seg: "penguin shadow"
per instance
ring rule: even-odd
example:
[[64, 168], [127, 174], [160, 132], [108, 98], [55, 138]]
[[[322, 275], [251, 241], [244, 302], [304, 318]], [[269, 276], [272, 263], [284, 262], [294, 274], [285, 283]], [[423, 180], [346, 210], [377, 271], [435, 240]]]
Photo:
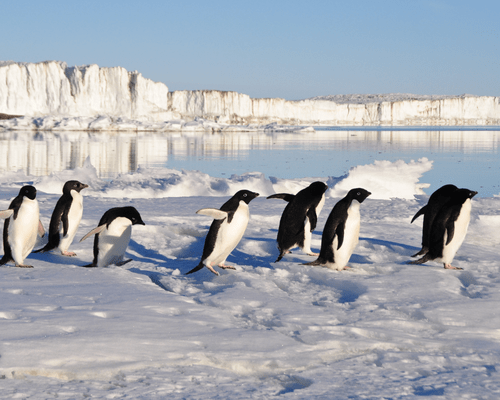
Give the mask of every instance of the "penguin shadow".
[[130, 257], [135, 261], [146, 263], [154, 264], [171, 262], [172, 260], [164, 256], [157, 251], [156, 250], [148, 249], [134, 240], [131, 239], [128, 246], [133, 251], [141, 256], [139, 259], [136, 254]]
[[[406, 265], [411, 259], [411, 255], [414, 254], [420, 250], [420, 247], [413, 246], [402, 243], [384, 240], [364, 237], [360, 237], [359, 239], [366, 242], [370, 245], [376, 246], [382, 246], [387, 248], [393, 252], [400, 255], [408, 257], [408, 260], [397, 263], [401, 265]], [[352, 262], [358, 262], [353, 259], [354, 255], [350, 258]], [[373, 264], [373, 262], [368, 261], [365, 263]], [[403, 251], [399, 250], [403, 248]], [[367, 260], [367, 258], [364, 259]]]
[[[28, 260], [34, 260], [46, 262], [51, 264], [64, 265], [75, 265], [81, 267], [89, 264], [93, 259], [85, 260], [81, 259], [78, 255], [71, 257], [62, 255], [55, 252], [50, 251], [43, 253], [44, 252], [37, 253], [31, 252], [27, 259]], [[34, 263], [34, 267], [36, 267], [36, 263]]]

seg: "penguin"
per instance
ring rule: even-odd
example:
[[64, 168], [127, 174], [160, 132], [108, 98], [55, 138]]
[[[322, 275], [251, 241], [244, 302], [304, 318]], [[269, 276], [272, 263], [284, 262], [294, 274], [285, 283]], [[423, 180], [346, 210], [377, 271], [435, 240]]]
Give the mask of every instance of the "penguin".
[[16, 267], [27, 268], [33, 268], [33, 266], [24, 264], [24, 260], [31, 252], [36, 244], [37, 236], [43, 237], [45, 233], [43, 226], [39, 219], [39, 206], [36, 197], [36, 188], [30, 185], [21, 188], [17, 197], [14, 198], [8, 209], [0, 212], [0, 218], [5, 219], [3, 234], [4, 255], [0, 261], [0, 265], [3, 265], [10, 261], [14, 261]]
[[85, 235], [80, 242], [95, 234], [93, 251], [94, 251], [93, 263], [83, 266], [87, 268], [98, 267], [105, 267], [112, 264], [123, 265], [133, 260], [122, 261], [131, 237], [131, 226], [138, 224], [145, 225], [138, 211], [132, 206], [125, 207], [118, 207], [107, 210], [100, 219], [98, 226]]
[[76, 253], [67, 251], [69, 247], [72, 243], [83, 214], [83, 198], [79, 191], [89, 186], [75, 180], [70, 180], [65, 183], [63, 189], [63, 194], [57, 202], [51, 217], [49, 228], [48, 243], [42, 248], [35, 251], [35, 253], [42, 252], [46, 252], [58, 247], [62, 255], [67, 256], [76, 256]]
[[429, 250], [429, 239], [431, 226], [437, 214], [443, 205], [449, 201], [452, 195], [458, 188], [452, 184], [447, 184], [436, 190], [430, 197], [427, 204], [423, 207], [415, 214], [410, 223], [411, 223], [421, 215], [423, 215], [422, 242], [422, 249], [411, 257], [424, 256]]
[[340, 270], [348, 269], [347, 264], [359, 240], [360, 222], [360, 204], [372, 193], [362, 188], [354, 188], [349, 191], [347, 195], [336, 203], [331, 212], [325, 224], [322, 236], [321, 248], [319, 256], [316, 260], [304, 265], [320, 265], [331, 269]]
[[266, 197], [269, 199], [276, 198], [280, 198], [288, 202], [281, 216], [278, 232], [277, 240], [278, 248], [280, 252], [278, 257], [275, 262], [279, 262], [285, 254], [290, 253], [290, 249], [299, 246], [307, 255], [318, 256], [318, 253], [311, 252], [311, 247], [312, 232], [316, 227], [318, 217], [324, 205], [325, 199], [325, 193], [328, 187], [325, 183], [317, 181], [312, 183], [306, 188], [299, 191], [296, 195], [280, 193]]
[[471, 200], [478, 192], [467, 189], [456, 189], [448, 200], [437, 213], [430, 228], [429, 235], [429, 250], [420, 260], [413, 261], [408, 264], [422, 264], [431, 260], [441, 261], [446, 269], [463, 269], [452, 266], [451, 263], [456, 253], [465, 239], [470, 219], [471, 205]]
[[259, 196], [259, 193], [252, 192], [247, 190], [240, 190], [230, 199], [219, 208], [221, 209], [208, 208], [200, 209], [196, 213], [214, 218], [206, 237], [203, 252], [199, 264], [194, 268], [185, 274], [188, 275], [198, 271], [205, 266], [216, 275], [220, 275], [213, 267], [216, 265], [223, 269], [234, 269], [236, 267], [225, 265], [226, 259], [238, 244], [242, 238], [248, 224], [249, 218], [249, 209], [248, 205], [250, 201]]

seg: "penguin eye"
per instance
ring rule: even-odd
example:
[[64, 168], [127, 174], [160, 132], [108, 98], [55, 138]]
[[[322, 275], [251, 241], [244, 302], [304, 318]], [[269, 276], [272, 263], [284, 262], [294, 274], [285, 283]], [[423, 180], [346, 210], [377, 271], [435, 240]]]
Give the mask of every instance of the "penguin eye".
[[359, 192], [357, 192], [357, 195], [360, 196], [362, 194]]
[[243, 197], [247, 197], [247, 194], [245, 193], [244, 192]]

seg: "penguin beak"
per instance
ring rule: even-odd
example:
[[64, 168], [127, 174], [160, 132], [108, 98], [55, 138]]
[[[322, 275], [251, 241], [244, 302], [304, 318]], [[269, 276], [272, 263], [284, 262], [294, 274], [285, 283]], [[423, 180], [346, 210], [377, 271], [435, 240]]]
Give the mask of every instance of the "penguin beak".
[[81, 187], [82, 189], [87, 188], [90, 186], [86, 184], [81, 184]]

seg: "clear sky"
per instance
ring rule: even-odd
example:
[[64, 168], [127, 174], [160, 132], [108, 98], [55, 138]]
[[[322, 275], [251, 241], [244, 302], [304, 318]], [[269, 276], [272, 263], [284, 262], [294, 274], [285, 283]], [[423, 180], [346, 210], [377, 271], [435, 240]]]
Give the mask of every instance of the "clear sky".
[[69, 66], [95, 64], [104, 67], [118, 66], [141, 72], [144, 77], [165, 83], [170, 90], [212, 89], [237, 91], [255, 97], [278, 97], [293, 100], [322, 95], [400, 93], [460, 95], [467, 94], [500, 96], [500, 0], [324, 0], [247, 0], [199, 1], [195, 0], [47, 1], [4, 0], [0, 2], [0, 60], [35, 62], [50, 60], [65, 61]]

